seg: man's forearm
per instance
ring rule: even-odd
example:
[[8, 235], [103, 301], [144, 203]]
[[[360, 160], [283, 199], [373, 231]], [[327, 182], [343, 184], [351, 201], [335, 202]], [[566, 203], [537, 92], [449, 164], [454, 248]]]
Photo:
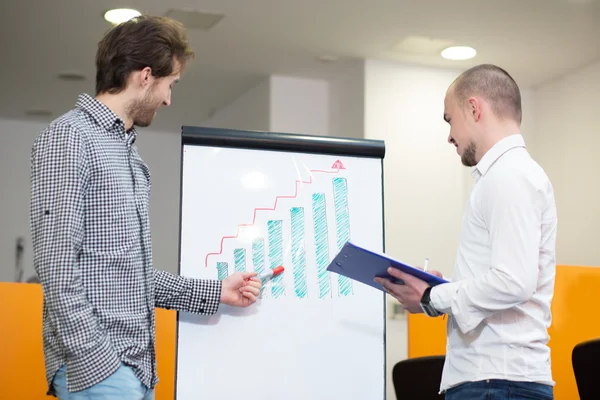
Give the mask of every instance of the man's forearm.
[[207, 315], [215, 314], [219, 307], [222, 287], [221, 281], [215, 280], [209, 280], [195, 279], [172, 274], [165, 271], [155, 269], [154, 274], [155, 296], [155, 306], [162, 308]]

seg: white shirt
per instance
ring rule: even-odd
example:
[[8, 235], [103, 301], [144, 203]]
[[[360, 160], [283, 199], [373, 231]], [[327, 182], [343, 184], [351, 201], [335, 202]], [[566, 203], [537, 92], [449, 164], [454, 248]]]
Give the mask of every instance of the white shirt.
[[551, 322], [551, 300], [553, 296], [556, 263], [555, 252], [557, 217], [552, 185], [544, 171], [528, 154], [522, 135], [518, 134], [504, 138], [488, 151], [473, 170], [475, 181], [466, 206], [452, 283], [435, 286], [431, 291], [431, 302], [436, 309], [448, 314], [446, 361], [442, 376], [440, 392], [464, 382], [492, 379], [536, 382], [554, 385], [551, 370], [548, 328]]

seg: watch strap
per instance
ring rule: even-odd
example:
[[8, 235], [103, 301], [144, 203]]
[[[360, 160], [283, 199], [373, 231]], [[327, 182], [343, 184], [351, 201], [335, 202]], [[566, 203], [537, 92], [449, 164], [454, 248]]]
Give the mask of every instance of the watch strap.
[[430, 293], [431, 293], [432, 288], [431, 286], [427, 288], [426, 288], [421, 299], [420, 303], [422, 310], [423, 308], [424, 313], [430, 317], [436, 317], [442, 315], [442, 313], [441, 313], [435, 309], [431, 303], [430, 297]]

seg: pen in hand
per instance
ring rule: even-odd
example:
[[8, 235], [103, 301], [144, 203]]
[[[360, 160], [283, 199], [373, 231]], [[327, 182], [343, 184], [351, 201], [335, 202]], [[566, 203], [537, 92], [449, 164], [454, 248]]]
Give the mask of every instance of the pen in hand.
[[442, 273], [438, 271], [434, 270], [433, 269], [430, 273], [428, 270], [428, 268], [429, 258], [426, 258], [423, 267], [423, 271], [440, 278], [445, 279]]

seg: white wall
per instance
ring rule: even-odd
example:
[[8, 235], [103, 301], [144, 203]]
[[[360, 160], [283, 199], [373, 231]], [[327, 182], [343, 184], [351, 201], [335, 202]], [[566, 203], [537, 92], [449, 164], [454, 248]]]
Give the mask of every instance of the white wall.
[[212, 117], [202, 122], [202, 126], [225, 128], [255, 130], [316, 135], [329, 135], [329, 85], [327, 81], [283, 76], [270, 76], [270, 77], [242, 95], [229, 105], [216, 111]]
[[254, 130], [265, 131], [269, 129], [270, 119], [269, 101], [270, 97], [270, 79], [266, 79], [243, 94], [227, 106], [215, 111], [215, 114], [210, 118], [202, 122], [202, 126], [221, 128]]
[[34, 275], [29, 228], [30, 161], [31, 149], [37, 135], [45, 128], [45, 124], [41, 123], [12, 120], [0, 119], [0, 184], [2, 188], [0, 195], [0, 281], [14, 281], [15, 275], [16, 239], [20, 236], [25, 238], [22, 266], [24, 270], [23, 281]]
[[535, 116], [536, 120], [535, 133], [534, 155], [548, 174], [554, 186], [558, 214], [557, 259], [559, 264], [600, 266], [600, 247], [597, 242], [600, 235], [600, 209], [599, 205], [600, 191], [600, 126], [598, 120], [598, 106], [600, 102], [600, 61], [589, 66], [536, 89], [534, 96]]
[[160, 132], [144, 129], [138, 129], [138, 137], [136, 141], [140, 154], [150, 169], [152, 182], [150, 205], [150, 220], [152, 232], [153, 248], [153, 259], [155, 268], [161, 269], [174, 273], [178, 273], [179, 244], [180, 179], [181, 149], [181, 138], [179, 134]]
[[365, 136], [370, 139], [382, 139], [386, 141], [385, 173], [386, 203], [386, 251], [409, 263], [421, 265], [425, 257], [430, 257], [430, 268], [436, 268], [447, 274], [452, 272], [463, 208], [466, 200], [465, 181], [469, 171], [463, 166], [453, 147], [447, 143], [449, 128], [443, 117], [445, 91], [461, 71], [422, 68], [369, 60], [366, 65]]
[[281, 76], [272, 76], [270, 82], [270, 131], [277, 132], [294, 133], [314, 135], [329, 135], [329, 86], [327, 81]]
[[526, 143], [526, 146], [531, 155], [534, 156], [537, 141], [536, 134], [536, 123], [537, 119], [535, 103], [537, 101], [533, 89], [520, 87], [522, 102], [522, 114], [521, 133], [523, 136]]
[[[48, 124], [14, 120], [0, 120], [0, 184], [2, 188], [0, 194], [0, 281], [13, 281], [15, 273], [15, 252], [16, 238], [22, 235], [25, 239], [25, 244], [23, 262], [24, 280], [35, 274], [32, 263], [31, 243], [29, 225], [30, 163], [30, 152], [35, 139]], [[137, 143], [142, 156], [149, 166], [152, 175], [151, 214], [151, 221], [154, 245], [154, 261], [156, 267], [172, 272], [177, 272], [179, 227], [179, 194], [180, 138], [179, 134], [157, 132], [140, 128]]]
[[363, 138], [364, 134], [365, 112], [364, 113], [365, 86], [364, 61], [358, 61], [353, 63], [329, 82], [329, 132], [330, 136], [357, 138]]
[[[386, 249], [387, 253], [413, 265], [421, 265], [427, 256], [430, 260], [430, 267], [448, 274], [452, 273], [458, 240], [462, 213], [466, 197], [468, 170], [463, 166], [453, 147], [447, 144], [448, 126], [443, 119], [444, 99], [446, 90], [461, 71], [421, 68], [379, 61], [367, 60], [365, 68], [365, 137], [371, 139], [382, 139], [386, 141], [386, 155], [384, 163]], [[397, 319], [387, 319], [387, 341], [388, 399], [395, 399], [391, 371], [395, 363], [407, 357], [407, 340], [406, 321], [404, 313]], [[396, 301], [389, 298], [387, 312], [391, 314], [391, 305]]]

